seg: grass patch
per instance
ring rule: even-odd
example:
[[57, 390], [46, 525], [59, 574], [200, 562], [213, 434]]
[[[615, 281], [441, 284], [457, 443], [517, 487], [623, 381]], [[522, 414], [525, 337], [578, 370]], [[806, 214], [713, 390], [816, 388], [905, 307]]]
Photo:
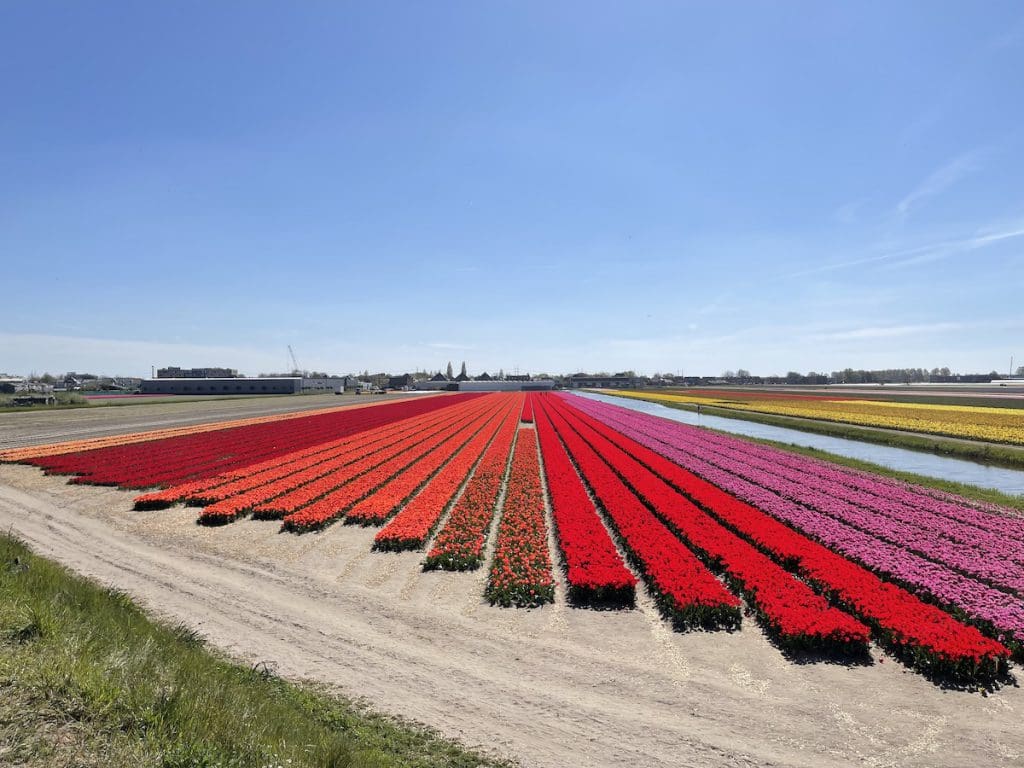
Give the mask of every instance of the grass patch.
[[240, 666], [205, 647], [201, 638], [187, 627], [166, 625], [148, 618], [124, 593], [104, 588], [34, 554], [14, 537], [0, 534], [0, 764], [24, 766], [101, 766], [112, 768], [273, 768], [308, 766], [319, 768], [462, 768], [510, 765], [469, 751], [424, 729], [368, 712], [363, 708], [312, 685], [290, 683], [276, 676], [270, 666]]
[[4, 394], [0, 395], [0, 413], [15, 412], [33, 412], [43, 410], [66, 410], [72, 408], [89, 407], [88, 401], [78, 393], [66, 392], [55, 393], [56, 402], [52, 404], [13, 405], [14, 398], [26, 393]]
[[[1024, 469], [1024, 449], [985, 442], [927, 436], [817, 420], [773, 415], [700, 404], [700, 413], [726, 418], [737, 419], [829, 436], [860, 441], [969, 460], [981, 463], [1017, 469]], [[669, 402], [651, 398], [633, 397], [675, 409], [697, 412], [696, 404]]]

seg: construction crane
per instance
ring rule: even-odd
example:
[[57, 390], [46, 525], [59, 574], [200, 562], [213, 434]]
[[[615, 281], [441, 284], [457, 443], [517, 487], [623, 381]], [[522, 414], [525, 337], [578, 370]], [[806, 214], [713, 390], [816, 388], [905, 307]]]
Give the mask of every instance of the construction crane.
[[302, 376], [302, 371], [298, 363], [293, 350], [290, 344], [287, 347], [293, 367], [292, 372], [293, 375]]

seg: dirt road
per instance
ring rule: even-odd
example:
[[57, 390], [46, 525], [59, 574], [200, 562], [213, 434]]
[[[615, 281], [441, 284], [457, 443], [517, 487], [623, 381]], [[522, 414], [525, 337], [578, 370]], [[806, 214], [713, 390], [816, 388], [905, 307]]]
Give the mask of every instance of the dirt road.
[[244, 521], [216, 529], [195, 526], [193, 509], [132, 512], [132, 493], [109, 488], [70, 486], [31, 467], [2, 464], [0, 468], [0, 527], [16, 532], [42, 554], [123, 589], [160, 614], [198, 629], [209, 641], [248, 662], [270, 660], [282, 675], [323, 680], [383, 710], [431, 725], [446, 734], [540, 767], [621, 766], [640, 768], [691, 766], [1009, 766], [1024, 763], [1024, 691], [1008, 686], [987, 697], [939, 689], [889, 659], [871, 666], [799, 665], [785, 660], [748, 618], [741, 632], [677, 634], [668, 629], [646, 597], [637, 611], [599, 612], [567, 608], [563, 602], [534, 611], [492, 609], [481, 600], [484, 574], [421, 573], [418, 553], [370, 553], [373, 529], [336, 525], [316, 535], [280, 534], [274, 522]]

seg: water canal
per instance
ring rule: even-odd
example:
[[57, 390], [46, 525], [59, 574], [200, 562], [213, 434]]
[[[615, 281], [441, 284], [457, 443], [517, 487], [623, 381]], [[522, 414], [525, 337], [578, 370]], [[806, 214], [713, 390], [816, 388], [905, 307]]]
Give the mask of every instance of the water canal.
[[900, 471], [997, 490], [1006, 494], [1024, 495], [1024, 471], [900, 448], [817, 434], [737, 419], [726, 418], [682, 410], [647, 401], [599, 394], [590, 392], [573, 392], [578, 396], [585, 397], [693, 426], [704, 427], [744, 436], [765, 439], [817, 449], [850, 458], [870, 462]]

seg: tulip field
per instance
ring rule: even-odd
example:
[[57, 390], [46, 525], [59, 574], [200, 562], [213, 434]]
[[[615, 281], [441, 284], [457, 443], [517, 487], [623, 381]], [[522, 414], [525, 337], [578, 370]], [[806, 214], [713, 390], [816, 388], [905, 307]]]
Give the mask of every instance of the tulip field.
[[882, 401], [830, 394], [804, 395], [785, 393], [745, 392], [741, 390], [726, 393], [697, 391], [633, 391], [615, 390], [614, 394], [625, 397], [634, 397], [657, 402], [713, 406], [725, 409], [897, 430], [1014, 445], [1024, 445], [1024, 410], [1017, 408]]
[[424, 570], [479, 571], [487, 576], [483, 597], [494, 606], [539, 607], [560, 599], [575, 607], [634, 610], [642, 590], [675, 630], [734, 631], [750, 620], [787, 656], [867, 662], [872, 644], [934, 680], [969, 685], [987, 683], [1006, 674], [1011, 658], [1024, 659], [1024, 521], [1013, 512], [598, 402], [559, 393], [462, 393], [25, 448], [0, 453], [0, 460], [36, 465], [49, 474], [72, 475], [70, 482], [135, 489], [134, 509], [145, 515], [180, 504], [195, 508], [197, 523], [217, 527], [248, 518], [252, 525], [277, 525], [284, 534], [315, 534], [336, 523], [376, 528], [371, 547], [383, 557], [416, 552]]

